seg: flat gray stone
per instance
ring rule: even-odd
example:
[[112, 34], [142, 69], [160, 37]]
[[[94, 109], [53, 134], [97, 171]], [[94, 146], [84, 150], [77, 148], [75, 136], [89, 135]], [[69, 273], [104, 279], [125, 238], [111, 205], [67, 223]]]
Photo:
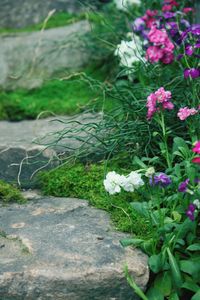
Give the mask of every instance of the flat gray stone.
[[[41, 169], [49, 169], [58, 165], [60, 159], [72, 154], [83, 144], [87, 136], [87, 132], [77, 133], [79, 132], [74, 133], [74, 138], [65, 137], [64, 132], [72, 130], [75, 131], [79, 131], [81, 124], [87, 124], [88, 122], [97, 123], [100, 118], [100, 114], [93, 115], [91, 114], [83, 114], [72, 117], [59, 117], [60, 122], [54, 118], [43, 119], [31, 121], [13, 122], [1, 121], [0, 124], [0, 179], [10, 182], [18, 183], [23, 187], [30, 188], [35, 184], [33, 175]], [[60, 133], [63, 133], [62, 141], [58, 143], [53, 142], [58, 138]], [[51, 143], [51, 149], [46, 147]]]
[[89, 32], [90, 32], [90, 24], [86, 21], [81, 21], [67, 26], [36, 32], [13, 34], [13, 36], [0, 36], [0, 87], [3, 89], [12, 89], [21, 88], [30, 89], [38, 87], [42, 85], [43, 81], [52, 77], [57, 73], [64, 70], [69, 70], [71, 71], [78, 70], [88, 62], [90, 54], [83, 41], [83, 36]]
[[75, 199], [51, 197], [33, 201], [23, 206], [18, 205], [0, 206], [0, 228], [7, 236], [0, 235], [0, 299], [5, 300], [56, 300], [130, 300], [137, 299], [133, 291], [128, 285], [124, 276], [123, 268], [126, 264], [135, 281], [143, 290], [147, 286], [149, 275], [147, 264], [147, 257], [139, 250], [130, 248], [124, 248], [120, 245], [119, 240], [128, 236], [113, 230], [108, 215], [103, 211], [89, 207], [87, 201]]
[[54, 9], [59, 12], [69, 12], [74, 13], [79, 12], [83, 10], [87, 11], [89, 3], [89, 7], [100, 1], [96, 0], [47, 0], [43, 1], [39, 0], [0, 0], [0, 8], [1, 6], [0, 15], [0, 27], [7, 28], [21, 28], [44, 21], [50, 11]]

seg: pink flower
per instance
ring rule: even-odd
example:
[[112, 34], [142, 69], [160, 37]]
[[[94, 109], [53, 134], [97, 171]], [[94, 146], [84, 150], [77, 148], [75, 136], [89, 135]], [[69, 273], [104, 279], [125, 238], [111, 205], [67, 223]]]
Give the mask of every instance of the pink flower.
[[199, 112], [195, 109], [193, 108], [191, 108], [191, 109], [187, 107], [183, 107], [185, 108], [180, 108], [178, 113], [177, 116], [178, 116], [180, 120], [184, 120], [188, 118], [189, 116], [194, 115]]
[[166, 102], [164, 102], [162, 106], [163, 106], [164, 109], [172, 110], [174, 108], [174, 104], [172, 102], [168, 101]]
[[187, 7], [183, 8], [183, 10], [184, 13], [193, 12], [194, 10], [194, 8], [190, 7]]
[[195, 144], [194, 148], [191, 150], [194, 152], [200, 154], [200, 141], [197, 141]]
[[169, 91], [164, 91], [166, 90], [162, 87], [160, 88], [155, 92], [155, 96], [156, 96], [158, 102], [162, 103], [168, 101], [170, 98], [171, 100], [171, 92]]
[[147, 101], [147, 103], [146, 107], [148, 108], [147, 116], [147, 120], [151, 120], [151, 119], [155, 113], [156, 112], [160, 110], [159, 106], [157, 105], [161, 104], [161, 108], [164, 109], [172, 110], [174, 107], [173, 103], [169, 101], [171, 98], [171, 92], [169, 91], [164, 91], [166, 90], [162, 87], [155, 92], [156, 93], [152, 93], [148, 96]]
[[147, 28], [151, 28], [156, 21], [157, 20], [153, 17], [157, 15], [158, 11], [156, 10], [147, 10], [145, 14], [142, 18], [145, 23]]
[[195, 163], [200, 164], [200, 157], [197, 157], [191, 160], [193, 161], [191, 162]]
[[164, 51], [164, 55], [161, 59], [162, 63], [167, 64], [169, 64], [173, 62], [174, 58], [174, 54], [172, 52]]
[[152, 46], [148, 47], [148, 48], [146, 52], [146, 59], [147, 59], [152, 63], [158, 62], [163, 56], [164, 54], [163, 48], [162, 50], [159, 46]]
[[164, 43], [164, 46], [166, 41], [168, 38], [168, 34], [167, 36], [166, 30], [160, 30], [155, 27], [155, 26], [153, 26], [150, 31], [148, 35], [149, 41], [156, 44], [158, 46], [162, 46]]
[[167, 11], [171, 11], [173, 9], [173, 5], [169, 4], [170, 5], [164, 5], [162, 8], [162, 10], [163, 12]]

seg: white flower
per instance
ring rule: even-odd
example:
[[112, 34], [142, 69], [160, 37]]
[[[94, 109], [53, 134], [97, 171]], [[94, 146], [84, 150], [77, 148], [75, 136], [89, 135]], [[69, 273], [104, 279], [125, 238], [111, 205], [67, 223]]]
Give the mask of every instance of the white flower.
[[106, 178], [103, 183], [104, 183], [105, 190], [111, 195], [113, 195], [120, 192], [121, 191], [121, 187], [123, 180], [123, 176], [121, 176], [114, 171], [113, 172], [109, 172], [106, 177]]
[[128, 8], [128, 6], [135, 5], [140, 5], [141, 3], [141, 1], [139, 0], [114, 0], [115, 3], [117, 8], [121, 10], [122, 10], [126, 11]]
[[145, 176], [148, 177], [152, 177], [153, 174], [155, 174], [155, 170], [154, 167], [149, 167], [146, 171]]
[[137, 35], [133, 35], [133, 40], [131, 41], [126, 41], [122, 40], [121, 42], [122, 43], [118, 45], [116, 50], [114, 54], [120, 58], [120, 64], [121, 66], [125, 66], [131, 68], [133, 65], [133, 63], [144, 60], [144, 58], [142, 58], [143, 49], [142, 48], [142, 44], [140, 39]]
[[193, 204], [198, 208], [196, 209], [200, 209], [200, 201], [197, 199], [196, 198], [193, 202]]
[[129, 192], [133, 192], [135, 188], [136, 189], [140, 187], [140, 186], [144, 185], [144, 182], [141, 177], [141, 174], [137, 173], [139, 172], [133, 171], [126, 177], [125, 176], [125, 181], [123, 178], [122, 186], [125, 191]]

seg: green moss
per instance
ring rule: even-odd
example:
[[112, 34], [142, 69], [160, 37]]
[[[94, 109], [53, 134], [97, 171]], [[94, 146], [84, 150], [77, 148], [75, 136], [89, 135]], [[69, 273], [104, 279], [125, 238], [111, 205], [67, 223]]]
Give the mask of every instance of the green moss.
[[[103, 187], [103, 181], [106, 169], [103, 164], [93, 164], [86, 166], [79, 164], [72, 166], [64, 166], [49, 172], [42, 173], [40, 176], [41, 187], [44, 194], [60, 197], [72, 197], [89, 200], [90, 204], [98, 208], [103, 209], [109, 212], [114, 223], [117, 229], [126, 232], [130, 232], [140, 236], [146, 236], [151, 232], [150, 228], [145, 219], [141, 218], [130, 206], [129, 201], [140, 200], [140, 196], [135, 193], [121, 193], [118, 195], [108, 196]], [[120, 170], [115, 168], [116, 172]]]
[[[90, 67], [83, 71], [87, 76], [93, 77], [93, 85], [90, 84], [90, 80], [85, 77], [77, 76], [69, 80], [51, 80], [47, 82], [40, 88], [34, 89], [29, 91], [20, 89], [14, 91], [0, 92], [0, 118], [1, 120], [5, 119], [13, 121], [19, 121], [25, 119], [34, 119], [42, 112], [46, 112], [43, 116], [45, 117], [52, 114], [52, 113], [60, 115], [69, 115], [79, 113], [88, 105], [95, 106], [95, 103], [101, 103], [103, 98], [103, 93], [100, 87], [96, 85], [95, 80], [104, 80], [106, 74], [98, 67]], [[100, 108], [98, 105], [96, 109]]]
[[[51, 16], [46, 24], [45, 29], [47, 29], [59, 27], [64, 26], [75, 23], [76, 22], [82, 20], [86, 18], [86, 15], [84, 14], [74, 14], [66, 12], [58, 12]], [[4, 34], [7, 35], [15, 33], [26, 32], [40, 31], [43, 28], [44, 24], [44, 20], [43, 22], [22, 28], [0, 28], [0, 34]]]
[[2, 181], [0, 181], [0, 201], [3, 201], [5, 203], [11, 202], [24, 203], [25, 201], [24, 197], [22, 195], [18, 189], [9, 184]]

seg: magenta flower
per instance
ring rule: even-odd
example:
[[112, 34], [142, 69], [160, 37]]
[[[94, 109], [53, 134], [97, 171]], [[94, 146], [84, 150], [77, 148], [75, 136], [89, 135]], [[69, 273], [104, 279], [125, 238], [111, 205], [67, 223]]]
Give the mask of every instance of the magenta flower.
[[200, 141], [197, 141], [195, 144], [194, 148], [191, 150], [195, 153], [196, 153], [200, 154]]
[[192, 162], [198, 164], [200, 164], [200, 157], [194, 157], [196, 158], [192, 159]]
[[186, 212], [186, 214], [191, 221], [194, 221], [195, 220], [195, 216], [194, 215], [196, 207], [195, 204], [191, 203], [191, 205], [190, 203]]
[[193, 79], [200, 77], [200, 70], [198, 69], [192, 68], [188, 69], [190, 68], [186, 68], [184, 71], [184, 78], [188, 78], [189, 77]]
[[160, 109], [158, 105], [161, 104], [161, 108], [164, 109], [172, 110], [174, 107], [173, 103], [170, 100], [172, 96], [170, 91], [164, 91], [166, 90], [162, 87], [155, 92], [156, 93], [152, 93], [148, 96], [147, 100], [147, 104], [146, 107], [148, 108], [147, 117], [148, 120], [150, 120], [153, 116], [155, 112], [159, 111], [159, 109]]
[[185, 120], [190, 116], [194, 115], [198, 113], [198, 110], [194, 109], [196, 108], [191, 108], [191, 109], [187, 107], [183, 107], [185, 108], [180, 108], [177, 114], [177, 115], [179, 118], [179, 119], [183, 121], [184, 120]]
[[188, 185], [189, 183], [189, 179], [186, 179], [186, 180], [180, 183], [178, 189], [179, 192], [184, 192], [184, 194], [187, 190]]

